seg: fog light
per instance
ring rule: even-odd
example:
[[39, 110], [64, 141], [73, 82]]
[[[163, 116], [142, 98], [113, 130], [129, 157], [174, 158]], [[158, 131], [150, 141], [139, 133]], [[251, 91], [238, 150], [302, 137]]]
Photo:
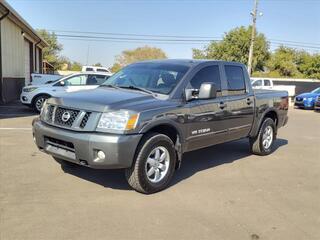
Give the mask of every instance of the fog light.
[[97, 153], [97, 157], [102, 160], [103, 159], [105, 159], [105, 153], [102, 151], [98, 151]]
[[104, 162], [104, 161], [106, 157], [105, 153], [103, 151], [99, 150], [95, 150], [95, 159], [92, 160], [97, 163], [101, 163]]

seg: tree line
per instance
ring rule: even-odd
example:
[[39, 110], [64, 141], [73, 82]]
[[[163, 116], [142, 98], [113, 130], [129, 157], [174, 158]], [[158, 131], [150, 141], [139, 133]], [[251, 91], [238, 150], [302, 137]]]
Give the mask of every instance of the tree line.
[[[256, 32], [254, 48], [253, 67], [253, 76], [266, 77], [280, 77], [303, 78], [311, 78], [320, 79], [320, 54], [312, 54], [304, 50], [300, 50], [282, 45], [277, 48], [273, 51], [270, 50], [270, 44], [267, 40], [266, 36], [262, 33]], [[222, 41], [212, 41], [207, 45], [200, 49], [192, 49], [193, 59], [210, 59], [232, 61], [236, 61], [247, 65], [250, 45], [252, 27], [243, 27], [243, 26], [231, 30], [224, 35]], [[82, 66], [79, 62], [71, 61], [60, 55], [63, 46], [58, 42], [56, 35], [45, 30], [39, 30], [38, 32], [50, 46], [43, 50], [43, 58], [53, 65], [55, 69], [67, 68], [66, 70], [80, 71]], [[156, 59], [164, 59], [168, 57], [162, 49], [148, 46], [144, 46], [131, 50], [124, 50], [120, 55], [116, 56], [113, 66], [110, 68], [112, 72], [116, 72], [125, 66], [131, 63], [143, 60]], [[96, 63], [97, 67], [102, 65], [100, 63]]]

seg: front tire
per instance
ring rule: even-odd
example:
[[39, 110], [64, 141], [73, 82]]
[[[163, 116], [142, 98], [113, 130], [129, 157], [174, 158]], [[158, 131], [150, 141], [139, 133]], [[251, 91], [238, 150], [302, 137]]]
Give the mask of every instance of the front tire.
[[32, 106], [33, 109], [38, 113], [40, 113], [42, 107], [46, 99], [50, 98], [49, 97], [48, 95], [39, 95], [41, 96], [37, 96], [34, 100]]
[[157, 192], [162, 190], [167, 187], [173, 175], [175, 170], [176, 160], [176, 153], [173, 142], [168, 136], [161, 134], [155, 133], [151, 133], [146, 135], [141, 142], [138, 147], [135, 159], [131, 167], [125, 170], [125, 174], [128, 184], [135, 190], [141, 193], [148, 194]]
[[252, 153], [258, 155], [265, 156], [263, 155], [268, 155], [272, 152], [274, 144], [274, 142], [276, 139], [276, 125], [274, 121], [270, 118], [266, 118], [261, 125], [259, 132], [257, 136], [249, 139], [250, 143], [250, 148]]

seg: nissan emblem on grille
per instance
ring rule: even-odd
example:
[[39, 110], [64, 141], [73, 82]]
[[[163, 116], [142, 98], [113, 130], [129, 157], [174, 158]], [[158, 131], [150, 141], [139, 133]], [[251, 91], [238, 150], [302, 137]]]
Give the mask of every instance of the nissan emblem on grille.
[[70, 118], [71, 116], [69, 112], [67, 111], [63, 113], [61, 118], [63, 122], [67, 122]]

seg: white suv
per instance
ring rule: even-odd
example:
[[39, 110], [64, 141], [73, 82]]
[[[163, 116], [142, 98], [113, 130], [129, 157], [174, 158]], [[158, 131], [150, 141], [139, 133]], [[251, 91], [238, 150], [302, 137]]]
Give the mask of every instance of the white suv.
[[106, 81], [112, 74], [108, 73], [99, 72], [81, 72], [83, 73], [78, 73], [67, 76], [55, 81], [42, 85], [37, 85], [27, 86], [23, 88], [20, 98], [22, 104], [32, 107], [35, 111], [40, 112], [43, 104], [46, 99], [59, 94], [67, 92], [72, 92], [76, 91], [93, 89], [97, 87]]

